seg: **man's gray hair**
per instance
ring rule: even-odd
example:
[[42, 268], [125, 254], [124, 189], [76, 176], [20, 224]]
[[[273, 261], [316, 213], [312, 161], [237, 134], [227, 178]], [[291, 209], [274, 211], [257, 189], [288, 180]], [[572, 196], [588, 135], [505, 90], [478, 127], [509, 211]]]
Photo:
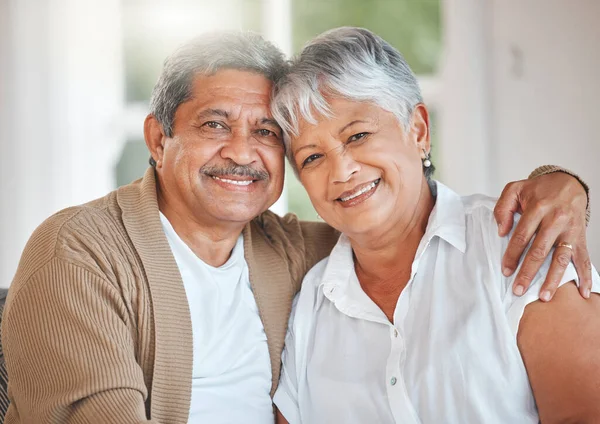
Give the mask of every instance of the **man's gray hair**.
[[222, 69], [235, 69], [255, 72], [276, 83], [287, 69], [288, 64], [282, 52], [276, 47], [258, 34], [251, 32], [216, 32], [200, 36], [183, 45], [165, 60], [162, 72], [153, 90], [150, 102], [150, 111], [160, 123], [166, 136], [172, 138], [175, 112], [179, 106], [191, 98], [194, 77], [198, 75], [212, 75]]
[[[332, 117], [332, 112], [325, 98], [326, 95], [339, 96], [355, 101], [370, 102], [394, 114], [405, 129], [409, 127], [412, 113], [417, 105], [423, 102], [421, 92], [416, 78], [401, 53], [380, 37], [365, 28], [341, 27], [321, 34], [306, 45], [300, 54], [293, 60], [289, 72], [275, 85], [272, 106], [273, 115], [283, 129], [287, 155], [293, 168], [297, 172], [289, 144], [291, 135], [298, 136], [300, 119], [316, 124], [315, 112], [326, 117]], [[423, 169], [428, 178], [433, 171], [433, 166]]]

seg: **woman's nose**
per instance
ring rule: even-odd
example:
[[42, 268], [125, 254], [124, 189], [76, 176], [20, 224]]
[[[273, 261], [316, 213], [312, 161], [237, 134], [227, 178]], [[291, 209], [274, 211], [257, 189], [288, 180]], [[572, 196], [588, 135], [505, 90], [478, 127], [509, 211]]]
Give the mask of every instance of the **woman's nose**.
[[347, 150], [342, 147], [338, 150], [330, 152], [329, 157], [331, 158], [330, 163], [331, 163], [330, 182], [335, 183], [344, 183], [350, 180], [354, 174], [360, 171], [360, 165], [354, 158], [352, 152]]

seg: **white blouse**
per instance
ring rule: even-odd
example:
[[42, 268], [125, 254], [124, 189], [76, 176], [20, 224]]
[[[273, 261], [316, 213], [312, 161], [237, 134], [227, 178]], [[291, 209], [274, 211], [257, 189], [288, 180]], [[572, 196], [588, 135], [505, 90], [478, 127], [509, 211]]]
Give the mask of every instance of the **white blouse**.
[[[516, 343], [519, 322], [527, 305], [539, 298], [539, 292], [550, 264], [548, 259], [523, 297], [512, 294], [513, 277], [504, 277], [501, 272], [501, 260], [509, 238], [499, 238], [493, 214], [495, 200], [481, 195], [462, 197], [437, 182], [437, 201], [413, 262], [411, 279], [398, 300], [392, 324], [362, 289], [355, 273], [350, 243], [343, 234], [329, 257], [317, 264], [305, 277], [302, 289], [295, 301], [285, 346], [281, 379], [273, 402], [291, 424], [355, 424], [476, 423], [497, 424], [538, 423], [539, 419], [525, 367]], [[578, 279], [572, 263], [561, 280], [561, 285]], [[593, 292], [600, 293], [600, 278], [593, 268]]]

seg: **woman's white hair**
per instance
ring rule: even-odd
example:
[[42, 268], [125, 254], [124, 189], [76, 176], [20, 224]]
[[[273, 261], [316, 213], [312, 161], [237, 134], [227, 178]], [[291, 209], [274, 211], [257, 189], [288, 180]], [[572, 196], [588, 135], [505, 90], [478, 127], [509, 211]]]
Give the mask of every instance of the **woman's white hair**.
[[290, 69], [277, 83], [274, 89], [274, 98], [271, 106], [273, 115], [283, 129], [287, 155], [293, 168], [297, 171], [289, 146], [291, 136], [299, 136], [299, 123], [301, 119], [311, 123], [316, 123], [315, 112], [326, 117], [331, 117], [332, 113], [324, 96], [329, 95], [342, 97], [354, 101], [371, 102], [394, 114], [406, 130], [409, 126], [412, 113], [417, 105], [423, 102], [421, 92], [416, 78], [401, 53], [380, 37], [365, 28], [341, 27], [323, 33], [307, 44], [299, 55], [292, 60]]

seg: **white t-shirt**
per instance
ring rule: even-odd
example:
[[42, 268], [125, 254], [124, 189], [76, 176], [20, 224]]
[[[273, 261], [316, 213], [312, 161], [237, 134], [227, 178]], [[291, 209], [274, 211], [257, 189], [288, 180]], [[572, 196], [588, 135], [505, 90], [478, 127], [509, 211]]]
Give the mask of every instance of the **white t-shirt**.
[[[526, 305], [538, 299], [539, 291], [550, 264], [547, 260], [527, 293], [520, 298], [511, 294], [514, 277], [506, 278], [501, 274], [501, 260], [509, 238], [499, 238], [493, 214], [495, 200], [482, 196], [461, 197], [438, 182], [437, 201], [413, 262], [411, 278], [398, 300], [392, 324], [362, 289], [355, 273], [352, 252], [348, 238], [342, 235], [330, 256], [319, 263], [305, 277], [301, 291], [295, 300], [284, 352], [282, 374], [274, 402], [291, 424], [362, 424], [366, 423], [429, 424], [458, 424], [475, 423], [498, 424], [538, 423], [539, 419], [525, 367], [516, 343], [518, 326]], [[570, 264], [560, 284], [578, 279], [574, 267]], [[593, 269], [593, 292], [600, 292], [600, 277]]]
[[272, 374], [266, 336], [250, 284], [247, 264], [244, 257], [243, 236], [239, 238], [228, 261], [218, 269], [205, 263], [180, 239], [165, 216], [161, 213], [161, 222], [181, 274], [190, 308], [193, 334], [193, 369], [192, 394], [189, 423], [229, 424], [233, 423], [272, 424], [274, 418], [270, 394]]

